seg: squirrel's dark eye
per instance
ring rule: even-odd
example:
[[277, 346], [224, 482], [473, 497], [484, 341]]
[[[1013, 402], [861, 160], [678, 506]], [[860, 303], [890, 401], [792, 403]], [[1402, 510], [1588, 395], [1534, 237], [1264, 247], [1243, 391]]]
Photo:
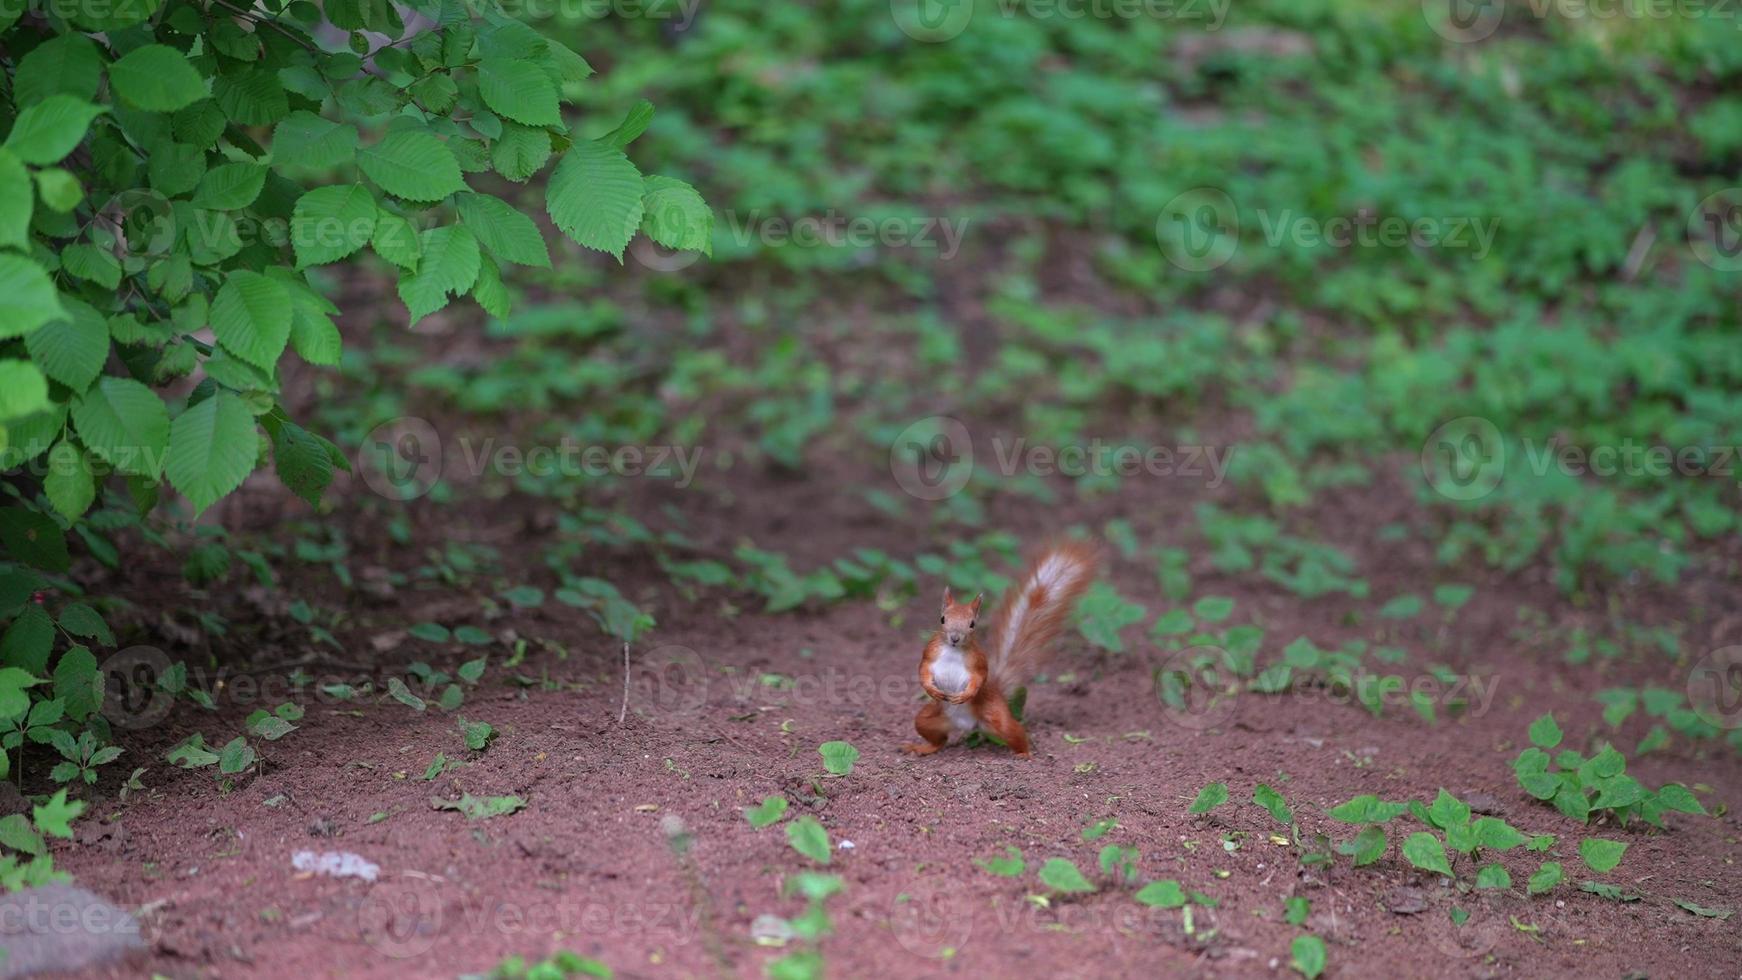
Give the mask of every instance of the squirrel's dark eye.
[[970, 623], [970, 629], [974, 628], [975, 624], [976, 624], [976, 620], [971, 620]]
[[946, 618], [944, 616], [940, 616], [940, 624], [944, 624], [946, 622]]

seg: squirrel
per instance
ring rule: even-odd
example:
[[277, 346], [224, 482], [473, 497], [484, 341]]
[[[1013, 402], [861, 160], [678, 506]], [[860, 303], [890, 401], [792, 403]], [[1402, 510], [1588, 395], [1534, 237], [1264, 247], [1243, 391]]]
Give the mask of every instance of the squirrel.
[[1088, 545], [1066, 541], [1046, 548], [1034, 559], [1002, 598], [987, 651], [974, 635], [984, 593], [966, 604], [956, 602], [950, 588], [944, 588], [940, 625], [925, 646], [919, 667], [920, 684], [930, 699], [915, 717], [914, 728], [924, 741], [902, 746], [916, 755], [928, 755], [944, 747], [952, 733], [966, 733], [981, 727], [995, 734], [1021, 758], [1032, 757], [1027, 733], [1010, 709], [1005, 696], [1023, 686], [1041, 666], [1072, 607], [1095, 578], [1099, 563], [1096, 551]]

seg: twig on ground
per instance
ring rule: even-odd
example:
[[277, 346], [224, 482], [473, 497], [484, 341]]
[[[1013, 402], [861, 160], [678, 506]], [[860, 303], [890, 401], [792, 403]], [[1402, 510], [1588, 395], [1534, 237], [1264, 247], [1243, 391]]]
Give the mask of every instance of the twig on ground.
[[629, 654], [629, 644], [626, 639], [623, 644], [623, 662], [624, 666], [623, 679], [623, 696], [619, 719], [619, 725], [625, 724], [629, 695], [629, 671], [630, 667]]

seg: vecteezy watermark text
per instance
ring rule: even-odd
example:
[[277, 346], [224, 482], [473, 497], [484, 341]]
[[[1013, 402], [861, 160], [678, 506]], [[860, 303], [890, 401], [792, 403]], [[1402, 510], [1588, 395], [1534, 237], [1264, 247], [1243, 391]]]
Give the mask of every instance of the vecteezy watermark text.
[[672, 445], [628, 446], [587, 445], [566, 436], [555, 445], [537, 445], [526, 447], [514, 444], [499, 444], [493, 436], [474, 441], [470, 436], [462, 436], [457, 441], [465, 472], [473, 477], [493, 473], [505, 476], [631, 477], [676, 478], [673, 485], [681, 489], [692, 484], [703, 454], [700, 447]]
[[1509, 441], [1494, 422], [1479, 416], [1465, 416], [1439, 425], [1423, 444], [1420, 457], [1423, 476], [1435, 491], [1451, 500], [1477, 500], [1495, 491], [1509, 473], [1519, 473], [1518, 459], [1522, 458], [1524, 474], [1540, 479], [1552, 472], [1575, 477], [1654, 479], [1683, 478], [1716, 478], [1736, 481], [1742, 445], [1674, 445], [1628, 438], [1616, 443], [1581, 445], [1555, 438], [1543, 439], [1523, 438], [1509, 451]]
[[963, 422], [947, 416], [931, 416], [907, 426], [891, 444], [889, 453], [891, 473], [903, 491], [921, 500], [941, 501], [963, 490], [978, 464], [990, 463], [994, 471], [1007, 478], [1019, 475], [1130, 478], [1142, 476], [1203, 479], [1211, 489], [1221, 486], [1234, 451], [1233, 447], [1194, 445], [1170, 446], [1144, 445], [1093, 438], [1085, 441], [1058, 444], [1033, 442], [1024, 437], [992, 436], [990, 458], [976, 454], [975, 440]]
[[399, 417], [374, 426], [363, 440], [357, 466], [366, 484], [378, 494], [396, 500], [408, 500], [423, 496], [444, 476], [454, 474], [475, 478], [491, 474], [507, 477], [593, 479], [616, 478], [670, 481], [675, 488], [687, 489], [693, 482], [703, 457], [702, 447], [677, 445], [615, 445], [587, 444], [566, 435], [554, 444], [526, 444], [464, 434], [453, 441], [457, 452], [449, 451], [448, 444], [428, 421], [414, 417]]
[[1727, 21], [1734, 27], [1742, 28], [1742, 0], [1422, 0], [1423, 15], [1430, 27], [1443, 38], [1458, 43], [1475, 43], [1491, 38], [1508, 18], [1533, 20], [1658, 22], [1674, 20]]
[[[1258, 208], [1254, 212], [1263, 245], [1273, 250], [1288, 246], [1300, 249], [1395, 249], [1412, 248], [1461, 253], [1478, 262], [1491, 253], [1500, 228], [1500, 218], [1465, 215], [1385, 215], [1364, 209], [1349, 215], [1308, 215], [1289, 209]], [[1231, 195], [1218, 187], [1194, 187], [1175, 196], [1162, 209], [1155, 222], [1156, 241], [1171, 264], [1190, 272], [1206, 272], [1223, 266], [1235, 257], [1242, 245], [1242, 211]]]

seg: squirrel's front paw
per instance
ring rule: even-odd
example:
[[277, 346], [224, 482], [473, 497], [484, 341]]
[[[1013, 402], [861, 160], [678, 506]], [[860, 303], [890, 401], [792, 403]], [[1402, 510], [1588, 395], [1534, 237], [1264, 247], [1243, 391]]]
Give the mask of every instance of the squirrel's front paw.
[[968, 694], [958, 694], [945, 698], [949, 703], [958, 705], [967, 703], [972, 700], [972, 696]]

